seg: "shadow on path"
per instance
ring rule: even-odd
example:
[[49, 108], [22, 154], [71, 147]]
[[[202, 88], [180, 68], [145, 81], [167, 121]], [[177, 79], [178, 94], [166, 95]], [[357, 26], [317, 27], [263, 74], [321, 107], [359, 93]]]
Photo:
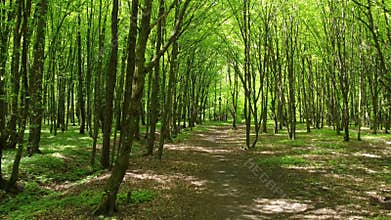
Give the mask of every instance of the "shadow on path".
[[[194, 132], [189, 138], [178, 144], [167, 144], [164, 159], [159, 165], [152, 160], [147, 164], [140, 165], [139, 161], [134, 162], [135, 171], [127, 175], [129, 181], [137, 184], [137, 180], [150, 180], [156, 182], [155, 187], [165, 190], [163, 194], [168, 194], [159, 198], [161, 204], [154, 204], [146, 216], [154, 216], [158, 219], [364, 219], [368, 217], [386, 213], [381, 211], [376, 213], [377, 209], [363, 204], [367, 198], [354, 197], [348, 192], [361, 190], [353, 184], [348, 188], [344, 184], [339, 184], [338, 177], [331, 176], [321, 170], [291, 169], [278, 166], [260, 167], [254, 162], [260, 156], [260, 151], [245, 151], [240, 148], [244, 145], [244, 130], [232, 130], [228, 127], [218, 127], [210, 126], [208, 131]], [[143, 218], [142, 211], [138, 217]]]

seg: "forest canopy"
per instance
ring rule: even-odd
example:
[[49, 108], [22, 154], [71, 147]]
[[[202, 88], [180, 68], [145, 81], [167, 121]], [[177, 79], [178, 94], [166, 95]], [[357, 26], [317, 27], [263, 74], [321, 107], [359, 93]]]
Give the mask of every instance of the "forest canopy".
[[326, 130], [337, 141], [361, 141], [365, 135], [382, 135], [389, 149], [391, 118], [391, 0], [322, 0], [318, 1], [256, 0], [111, 0], [55, 1], [41, 0], [3, 0], [0, 4], [0, 188], [6, 193], [17, 194], [23, 191], [23, 182], [35, 182], [24, 171], [25, 161], [47, 155], [51, 144], [49, 137], [58, 138], [68, 147], [67, 141], [83, 136], [89, 143], [79, 142], [86, 156], [80, 165], [94, 173], [106, 170], [109, 176], [100, 187], [99, 203], [94, 204], [94, 214], [108, 216], [116, 214], [120, 188], [134, 157], [161, 161], [168, 146], [189, 131], [205, 124], [221, 122], [244, 136], [237, 149], [256, 150], [268, 141], [261, 137], [272, 133], [276, 138], [280, 134], [293, 143], [311, 133]]

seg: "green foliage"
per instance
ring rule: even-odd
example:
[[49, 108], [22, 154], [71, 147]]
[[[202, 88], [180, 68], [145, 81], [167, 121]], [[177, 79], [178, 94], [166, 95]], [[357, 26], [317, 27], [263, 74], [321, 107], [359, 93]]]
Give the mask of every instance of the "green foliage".
[[[194, 128], [190, 129], [190, 133], [191, 131], [196, 132], [205, 132], [209, 130], [209, 128], [205, 126], [201, 125], [200, 126], [192, 127]], [[188, 130], [189, 132], [189, 129]]]
[[262, 158], [257, 161], [258, 165], [265, 166], [265, 167], [270, 166], [301, 166], [309, 164], [309, 163], [310, 162], [303, 158], [295, 156], [273, 156], [275, 157]]
[[291, 154], [294, 155], [304, 155], [310, 153], [308, 152], [312, 152], [306, 149], [295, 149], [293, 150], [292, 150]]
[[155, 195], [156, 194], [152, 191], [148, 190], [139, 190], [132, 193], [132, 202], [135, 203], [141, 203], [151, 201], [154, 199]]
[[47, 199], [43, 200], [41, 199], [51, 197], [56, 194], [48, 190], [44, 189], [35, 183], [33, 182], [31, 183], [26, 183], [24, 191], [14, 197], [10, 196], [4, 201], [0, 204], [0, 216], [6, 216], [12, 219], [29, 219], [31, 213], [41, 211], [39, 212], [44, 212], [45, 209], [48, 209], [44, 206], [49, 202]]
[[391, 184], [391, 174], [387, 172], [388, 173], [381, 173], [377, 174], [377, 176], [378, 178], [383, 180]]
[[[232, 125], [232, 122], [230, 121], [205, 121], [204, 124], [204, 126], [230, 126]], [[205, 127], [203, 128], [207, 130], [207, 128]], [[202, 127], [203, 127], [203, 126], [199, 126]]]
[[[37, 154], [31, 157], [24, 156], [21, 161], [20, 170], [20, 182], [24, 184], [24, 191], [13, 197], [7, 195], [0, 205], [0, 218], [3, 216], [12, 219], [29, 219], [47, 212], [58, 210], [59, 214], [62, 208], [70, 206], [90, 206], [96, 204], [100, 196], [99, 192], [93, 192], [87, 191], [77, 195], [66, 195], [48, 189], [54, 184], [69, 184], [70, 181], [74, 184], [81, 184], [87, 182], [101, 174], [102, 171], [97, 171], [98, 166], [93, 168], [89, 166], [90, 158], [90, 153], [89, 149], [92, 144], [91, 139], [85, 135], [78, 134], [78, 129], [70, 126], [70, 130], [64, 133], [60, 133], [56, 136], [50, 134], [48, 130], [44, 128], [42, 132], [41, 144], [40, 148], [43, 154]], [[7, 159], [3, 161], [5, 175], [9, 176], [15, 152], [16, 151], [8, 150], [3, 153]]]
[[[92, 144], [91, 138], [79, 134], [77, 128], [71, 127], [69, 131], [55, 135], [57, 136], [51, 135], [47, 129], [42, 130], [41, 146], [40, 147], [42, 154], [37, 154], [31, 157], [24, 156], [21, 161], [20, 170], [20, 176], [22, 180], [25, 179], [32, 180], [38, 183], [43, 184], [54, 182], [76, 181], [94, 173], [99, 167], [97, 162], [97, 167], [91, 168], [89, 165], [91, 154], [89, 150]], [[15, 153], [16, 152], [8, 149], [5, 153], [3, 163], [5, 175], [9, 175]]]
[[[156, 194], [155, 192], [147, 189], [138, 189], [140, 190], [132, 191], [131, 194], [131, 200], [130, 202], [134, 204], [142, 203], [151, 201], [155, 198]], [[121, 193], [117, 196], [120, 202], [121, 200], [122, 202], [127, 201], [128, 197], [127, 193]]]
[[[62, 210], [66, 208], [70, 208], [78, 210], [87, 208], [87, 209], [91, 210], [98, 205], [102, 196], [102, 191], [88, 190], [82, 192], [69, 195], [50, 191], [51, 190], [45, 190], [35, 184], [27, 184], [25, 191], [13, 197], [9, 197], [5, 202], [0, 205], [0, 217], [5, 216], [11, 219], [31, 219], [37, 216], [42, 216], [46, 213], [51, 212], [61, 213]], [[156, 195], [154, 191], [143, 189], [131, 192], [131, 203], [136, 204], [152, 201]], [[128, 201], [126, 192], [122, 192], [118, 194], [118, 203], [125, 205]]]
[[206, 126], [195, 126], [197, 127], [190, 128], [186, 128], [184, 129], [178, 134], [174, 137], [173, 138], [173, 142], [175, 143], [179, 143], [189, 138], [192, 134], [192, 132], [203, 132], [208, 131], [209, 128]]
[[369, 218], [367, 219], [369, 220], [389, 220], [390, 218], [391, 217], [383, 216], [375, 216], [377, 217]]
[[347, 173], [348, 171], [348, 167], [349, 165], [340, 160], [334, 159], [330, 160], [329, 160], [327, 164], [329, 165], [332, 170], [333, 173], [342, 174]]
[[287, 145], [289, 145], [293, 147], [303, 147], [307, 145], [306, 141], [302, 139], [297, 139], [293, 140], [284, 140], [281, 142]]
[[330, 149], [335, 150], [340, 150], [344, 148], [344, 147], [343, 143], [339, 142], [333, 142], [329, 143], [325, 142], [320, 142], [322, 143], [317, 143], [316, 145], [322, 148]]
[[178, 143], [182, 142], [188, 138], [189, 138], [190, 135], [189, 131], [183, 130], [185, 131], [183, 131], [176, 135], [176, 137], [173, 137], [173, 141], [174, 143]]

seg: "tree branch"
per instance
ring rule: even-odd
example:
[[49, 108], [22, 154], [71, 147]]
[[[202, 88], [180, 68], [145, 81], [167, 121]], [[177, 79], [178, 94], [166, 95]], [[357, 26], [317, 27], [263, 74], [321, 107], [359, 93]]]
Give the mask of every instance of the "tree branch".
[[145, 72], [147, 73], [151, 71], [155, 65], [156, 63], [160, 58], [168, 49], [171, 45], [173, 43], [176, 41], [178, 36], [179, 36], [181, 27], [182, 27], [183, 19], [188, 6], [191, 0], [186, 0], [180, 12], [178, 21], [177, 22], [175, 25], [174, 31], [173, 32], [166, 43], [165, 44], [162, 48], [152, 59], [145, 67]]

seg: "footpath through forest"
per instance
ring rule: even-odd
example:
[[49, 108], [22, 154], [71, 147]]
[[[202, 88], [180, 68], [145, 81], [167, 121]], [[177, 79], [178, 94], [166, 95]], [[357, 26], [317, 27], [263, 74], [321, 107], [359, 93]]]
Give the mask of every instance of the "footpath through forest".
[[260, 166], [256, 163], [262, 154], [266, 159], [282, 151], [246, 151], [241, 148], [244, 144], [244, 133], [242, 129], [233, 130], [228, 127], [209, 126], [205, 131], [194, 132], [179, 143], [166, 145], [166, 150], [164, 158], [160, 163], [153, 159], [140, 158], [132, 161], [131, 167], [123, 187], [136, 188], [151, 188], [159, 191], [157, 198], [149, 204], [130, 210], [120, 210], [124, 218], [134, 217], [138, 219], [363, 219], [376, 216], [390, 216], [389, 211], [368, 204], [368, 198], [364, 188], [369, 184], [366, 180], [348, 179], [349, 175], [330, 174], [321, 169], [289, 169], [276, 165], [266, 166]]
[[[380, 220], [391, 219], [391, 136], [387, 134], [372, 135], [366, 130], [362, 141], [352, 140], [346, 143], [331, 128], [314, 129], [308, 134], [303, 126], [299, 125], [296, 141], [288, 140], [286, 130], [281, 130], [279, 134], [267, 133], [262, 134], [255, 150], [244, 150], [245, 140], [245, 130], [243, 126], [233, 131], [228, 124], [208, 125], [198, 125], [193, 131], [185, 130], [170, 143], [165, 145], [165, 151], [161, 162], [153, 157], [141, 156], [143, 152], [142, 140], [135, 145], [128, 169], [118, 195], [118, 212], [112, 219], [174, 220], [267, 219], [360, 219]], [[82, 166], [90, 160], [90, 142], [88, 137], [81, 135], [76, 131], [54, 136], [45, 133], [43, 154], [24, 159], [22, 175], [26, 180], [26, 191], [13, 198], [8, 198], [6, 203], [0, 204], [0, 219], [104, 219], [91, 213], [98, 203], [110, 171], [100, 171], [86, 177]], [[12, 154], [7, 154], [5, 159], [12, 158]]]

